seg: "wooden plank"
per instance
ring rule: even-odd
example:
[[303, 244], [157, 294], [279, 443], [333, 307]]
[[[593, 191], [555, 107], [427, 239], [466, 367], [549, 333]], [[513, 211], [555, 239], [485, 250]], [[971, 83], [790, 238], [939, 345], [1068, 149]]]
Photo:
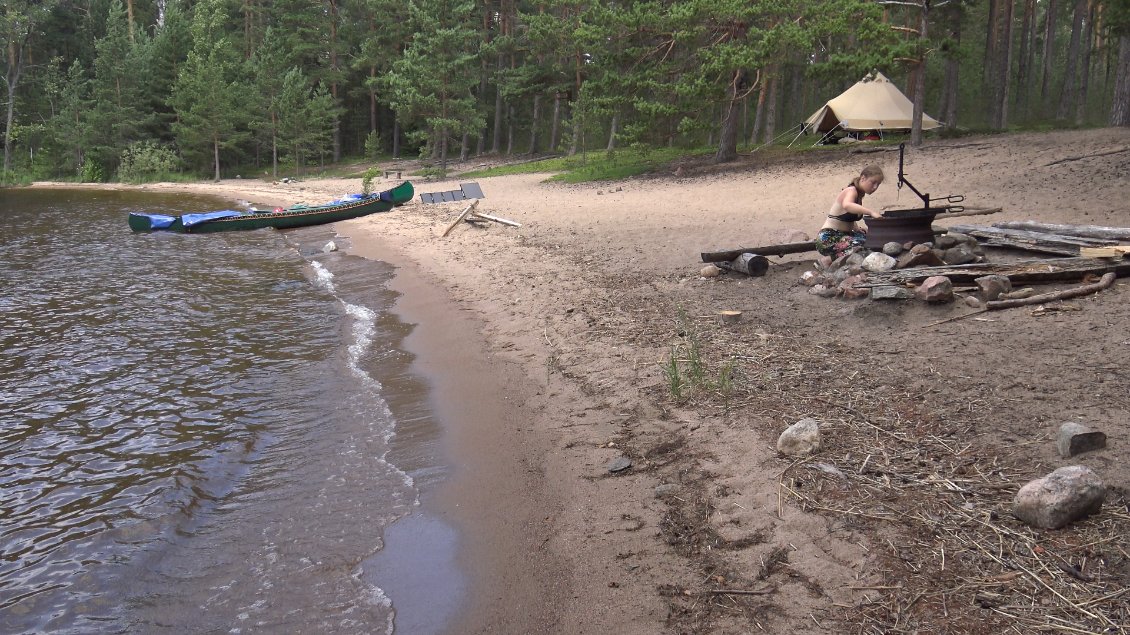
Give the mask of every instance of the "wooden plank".
[[1014, 283], [1031, 283], [1077, 281], [1088, 273], [1099, 275], [1114, 273], [1120, 277], [1130, 276], [1130, 262], [1075, 257], [1028, 260], [1012, 263], [975, 263], [964, 265], [912, 268], [866, 274], [864, 283], [856, 286], [863, 287], [917, 283], [931, 276], [946, 276], [954, 283], [970, 283], [979, 277], [992, 274], [1006, 275]]
[[441, 237], [446, 237], [454, 228], [457, 225], [467, 217], [477, 205], [479, 201], [476, 199], [464, 209], [456, 219], [446, 228]]
[[1116, 245], [1117, 241], [1112, 240], [1064, 235], [1004, 228], [964, 225], [950, 227], [951, 231], [958, 232], [975, 237], [987, 245], [1020, 249], [1064, 256], [1079, 256], [1081, 247], [1095, 247]]
[[1091, 258], [1121, 258], [1130, 253], [1130, 245], [1114, 245], [1116, 246], [1094, 247], [1084, 247], [1080, 249], [1080, 256]]
[[1041, 223], [1032, 221], [1007, 221], [992, 224], [995, 227], [1005, 229], [1014, 229], [1074, 236], [1108, 239], [1119, 241], [1125, 241], [1130, 240], [1130, 227], [1119, 227]]

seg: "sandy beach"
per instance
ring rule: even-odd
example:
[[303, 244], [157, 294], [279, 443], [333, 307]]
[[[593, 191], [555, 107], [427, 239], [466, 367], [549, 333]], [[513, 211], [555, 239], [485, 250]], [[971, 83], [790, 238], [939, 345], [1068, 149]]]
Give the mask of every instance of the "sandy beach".
[[[1018, 596], [1034, 600], [1023, 621], [1096, 628], [1126, 610], [1127, 595], [1087, 604], [1129, 584], [1130, 395], [1123, 352], [1130, 341], [1130, 289], [1120, 280], [1103, 292], [1065, 302], [1068, 308], [1024, 307], [964, 317], [975, 310], [961, 301], [945, 305], [816, 297], [798, 282], [816, 253], [772, 258], [767, 275], [700, 277], [702, 252], [795, 242], [814, 237], [834, 196], [865, 164], [879, 164], [888, 178], [867, 204], [885, 208], [918, 207], [914, 193], [896, 186], [898, 150], [845, 147], [783, 160], [750, 155], [727, 167], [689, 162], [664, 175], [581, 185], [548, 184], [546, 174], [414, 182], [418, 193], [452, 190], [473, 179], [486, 193], [476, 209], [522, 224], [462, 223], [441, 237], [466, 203], [421, 204], [338, 224], [353, 253], [396, 265], [401, 318], [417, 325], [409, 342], [418, 370], [431, 381], [435, 411], [448, 428], [454, 476], [435, 497], [436, 509], [461, 528], [465, 569], [473, 576], [471, 602], [450, 632], [638, 633], [977, 632], [1005, 623]], [[932, 196], [963, 194], [966, 206], [1002, 209], [994, 215], [937, 220], [935, 227], [1017, 220], [1130, 227], [1130, 128], [938, 139], [906, 152], [906, 178]], [[1102, 513], [1057, 532], [1028, 529], [1007, 514], [1012, 495], [1027, 481], [1072, 463], [1089, 466], [1110, 490]], [[186, 190], [266, 204], [313, 203], [362, 188], [358, 179], [270, 183], [243, 179], [214, 183], [149, 185], [146, 190]], [[778, 455], [775, 440], [786, 427], [807, 416], [821, 421], [825, 449], [805, 461]], [[1109, 447], [1065, 460], [1056, 453], [1055, 432], [1067, 420], [1105, 431]], [[719, 324], [720, 310], [743, 311], [737, 324]], [[632, 467], [612, 473], [610, 464], [624, 456]], [[1004, 598], [999, 605], [982, 600], [987, 590]], [[672, 358], [684, 383], [673, 388]], [[1017, 257], [988, 250], [989, 261]]]

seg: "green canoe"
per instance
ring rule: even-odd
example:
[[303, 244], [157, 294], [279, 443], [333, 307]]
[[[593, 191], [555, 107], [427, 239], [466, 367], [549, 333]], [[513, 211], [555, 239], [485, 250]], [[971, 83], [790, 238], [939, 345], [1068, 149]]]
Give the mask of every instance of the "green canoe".
[[406, 181], [391, 189], [378, 193], [366, 195], [353, 195], [345, 199], [318, 206], [298, 205], [273, 211], [242, 212], [233, 210], [225, 210], [177, 216], [134, 212], [129, 213], [129, 227], [136, 232], [154, 231], [158, 230], [185, 233], [198, 233], [247, 230], [267, 228], [283, 229], [322, 224], [352, 219], [374, 213], [387, 211], [411, 200], [415, 194], [412, 184]]

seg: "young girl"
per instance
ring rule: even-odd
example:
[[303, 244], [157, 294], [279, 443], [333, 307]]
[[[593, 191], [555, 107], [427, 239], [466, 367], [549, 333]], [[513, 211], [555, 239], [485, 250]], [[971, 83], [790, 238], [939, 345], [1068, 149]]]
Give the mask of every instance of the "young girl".
[[864, 168], [859, 176], [855, 179], [838, 194], [818, 235], [816, 242], [818, 253], [836, 258], [863, 247], [866, 237], [866, 230], [856, 224], [866, 216], [877, 218], [882, 217], [882, 212], [872, 210], [862, 205], [864, 196], [875, 192], [884, 179], [883, 171], [877, 165], [871, 165]]

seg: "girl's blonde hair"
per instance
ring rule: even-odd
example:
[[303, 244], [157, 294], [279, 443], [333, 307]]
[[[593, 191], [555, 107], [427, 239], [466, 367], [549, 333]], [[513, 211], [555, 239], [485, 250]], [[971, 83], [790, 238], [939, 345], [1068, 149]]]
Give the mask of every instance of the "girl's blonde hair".
[[874, 180], [884, 181], [885, 176], [881, 168], [877, 165], [868, 165], [861, 171], [860, 176], [853, 181], [853, 184], [858, 185], [861, 179], [868, 178]]

